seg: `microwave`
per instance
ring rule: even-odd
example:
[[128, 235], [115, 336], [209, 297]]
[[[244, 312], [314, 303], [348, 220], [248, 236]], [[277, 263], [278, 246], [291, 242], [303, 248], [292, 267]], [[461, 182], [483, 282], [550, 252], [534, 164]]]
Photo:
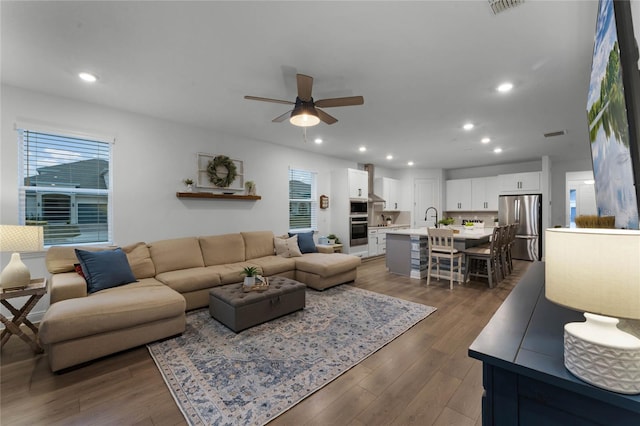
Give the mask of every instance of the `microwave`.
[[366, 216], [368, 212], [367, 202], [365, 201], [350, 201], [350, 215], [353, 216]]

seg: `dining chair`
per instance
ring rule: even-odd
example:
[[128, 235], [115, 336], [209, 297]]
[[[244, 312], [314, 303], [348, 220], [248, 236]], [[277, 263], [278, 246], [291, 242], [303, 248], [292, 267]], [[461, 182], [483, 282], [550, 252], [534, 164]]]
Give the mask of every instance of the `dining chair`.
[[499, 281], [499, 258], [498, 253], [500, 245], [501, 231], [499, 227], [495, 227], [489, 244], [478, 246], [468, 248], [464, 250], [465, 260], [465, 277], [464, 281], [467, 282], [470, 276], [488, 278], [489, 288], [494, 288]]
[[509, 269], [510, 274], [513, 270], [512, 249], [516, 238], [517, 230], [519, 227], [519, 223], [514, 223], [509, 226], [509, 234], [507, 246], [506, 251], [507, 266]]
[[[428, 228], [428, 259], [427, 282], [428, 287], [430, 284], [430, 279], [432, 275], [438, 279], [443, 278], [449, 278], [450, 282], [450, 289], [453, 289], [454, 274], [457, 274], [457, 281], [461, 283], [462, 277], [462, 263], [464, 254], [454, 247], [454, 230], [448, 229]], [[448, 260], [449, 266], [449, 274], [443, 274], [440, 270], [440, 260]], [[433, 274], [434, 264], [435, 262], [435, 274]]]

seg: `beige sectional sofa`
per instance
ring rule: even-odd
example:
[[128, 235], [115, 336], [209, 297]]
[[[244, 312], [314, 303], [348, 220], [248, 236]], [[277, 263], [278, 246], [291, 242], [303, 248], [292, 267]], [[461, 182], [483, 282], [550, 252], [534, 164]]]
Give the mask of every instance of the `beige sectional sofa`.
[[[181, 238], [134, 244], [122, 248], [137, 282], [111, 288], [88, 294], [86, 280], [75, 271], [74, 266], [78, 261], [73, 246], [50, 247], [46, 259], [47, 268], [52, 275], [50, 281], [51, 304], [41, 323], [39, 337], [47, 352], [51, 370], [56, 371], [109, 354], [182, 333], [185, 327], [185, 311], [208, 306], [210, 289], [217, 286], [240, 282], [243, 278], [242, 271], [245, 266], [256, 266], [262, 275], [292, 278], [318, 290], [355, 280], [360, 258], [340, 253], [309, 253], [296, 257], [276, 256], [272, 231], [256, 231], [221, 235]], [[83, 247], [78, 248], [85, 250], [104, 250], [109, 248]]]

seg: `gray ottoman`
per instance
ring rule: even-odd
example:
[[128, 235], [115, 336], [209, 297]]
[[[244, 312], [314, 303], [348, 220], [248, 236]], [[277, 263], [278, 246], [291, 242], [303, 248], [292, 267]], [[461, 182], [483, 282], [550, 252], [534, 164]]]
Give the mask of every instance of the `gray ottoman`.
[[270, 287], [264, 291], [257, 291], [243, 292], [241, 283], [227, 285], [213, 288], [209, 293], [209, 309], [211, 316], [235, 332], [241, 331], [248, 328], [304, 308], [306, 285], [292, 279], [281, 277], [273, 277], [269, 279]]

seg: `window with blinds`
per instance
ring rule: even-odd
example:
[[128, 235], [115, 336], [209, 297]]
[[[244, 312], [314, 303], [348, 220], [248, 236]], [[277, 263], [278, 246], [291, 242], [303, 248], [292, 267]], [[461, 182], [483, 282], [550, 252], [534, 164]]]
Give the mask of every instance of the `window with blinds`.
[[54, 245], [103, 242], [111, 242], [111, 216], [110, 211], [111, 189], [110, 181], [111, 143], [32, 131], [18, 129], [20, 149], [20, 174], [19, 178], [20, 216], [25, 225], [39, 225], [44, 227], [44, 245]]
[[289, 169], [289, 226], [290, 230], [317, 230], [317, 216], [318, 206], [316, 194], [317, 190], [316, 173], [308, 171], [295, 169]]

